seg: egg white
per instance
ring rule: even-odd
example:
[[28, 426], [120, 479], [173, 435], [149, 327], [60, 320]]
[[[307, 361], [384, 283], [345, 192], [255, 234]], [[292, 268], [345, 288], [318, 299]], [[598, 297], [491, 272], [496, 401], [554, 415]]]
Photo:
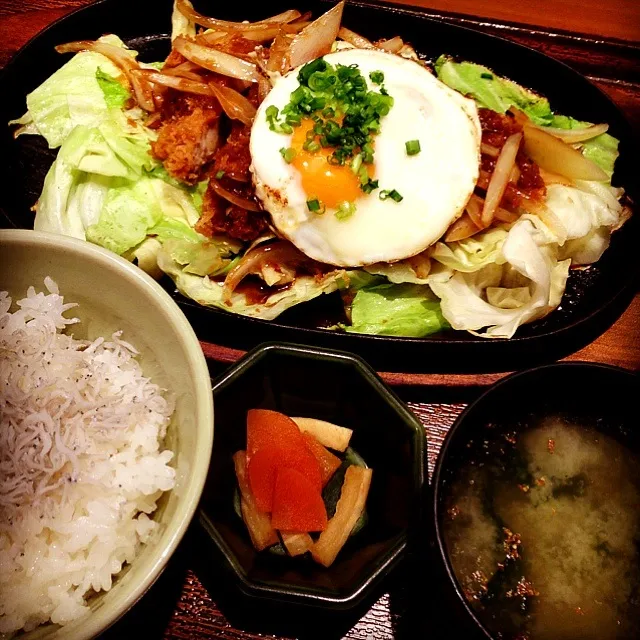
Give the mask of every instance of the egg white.
[[[439, 239], [450, 225], [462, 212], [476, 184], [479, 172], [481, 128], [475, 103], [450, 89], [417, 62], [377, 50], [348, 49], [323, 56], [329, 64], [357, 64], [370, 89], [379, 90], [368, 78], [371, 71], [383, 71], [385, 88], [395, 100], [391, 110], [381, 121], [381, 132], [374, 137], [375, 178], [379, 181], [380, 189], [395, 189], [404, 197], [400, 203], [379, 200], [379, 189], [356, 200], [356, 212], [347, 220], [339, 221], [330, 208], [322, 216], [308, 211], [306, 202], [313, 194], [305, 194], [299, 172], [282, 158], [280, 149], [291, 145], [291, 136], [270, 131], [264, 111], [272, 104], [281, 109], [290, 101], [290, 95], [298, 86], [297, 69], [279, 79], [258, 110], [251, 132], [250, 148], [256, 193], [271, 216], [277, 230], [308, 256], [319, 261], [340, 266], [359, 266], [382, 262], [392, 262], [416, 255]], [[405, 141], [419, 139], [421, 152], [413, 157], [406, 154]]]

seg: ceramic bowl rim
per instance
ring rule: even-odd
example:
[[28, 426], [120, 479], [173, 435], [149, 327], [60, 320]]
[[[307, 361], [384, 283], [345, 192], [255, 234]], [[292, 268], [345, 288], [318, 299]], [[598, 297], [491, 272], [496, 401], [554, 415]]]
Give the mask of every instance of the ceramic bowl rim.
[[88, 268], [114, 271], [147, 296], [157, 302], [165, 319], [169, 323], [180, 340], [188, 368], [194, 375], [195, 401], [198, 420], [198, 442], [202, 441], [195, 454], [191, 472], [187, 479], [173, 518], [165, 524], [165, 528], [145, 562], [148, 566], [142, 576], [114, 600], [102, 605], [85, 618], [73, 638], [79, 640], [92, 638], [110, 627], [134, 606], [158, 578], [183, 537], [194, 515], [205, 483], [213, 444], [214, 426], [213, 399], [207, 363], [196, 334], [184, 314], [166, 291], [144, 271], [116, 254], [105, 249], [82, 240], [47, 232], [19, 229], [1, 229], [0, 234], [0, 246], [7, 244], [42, 250], [49, 248], [71, 252], [87, 260]]

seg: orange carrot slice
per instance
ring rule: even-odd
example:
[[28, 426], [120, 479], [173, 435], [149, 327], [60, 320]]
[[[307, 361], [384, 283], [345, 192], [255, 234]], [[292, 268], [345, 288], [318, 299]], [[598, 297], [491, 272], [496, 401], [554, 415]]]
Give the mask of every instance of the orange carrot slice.
[[302, 435], [306, 445], [309, 450], [315, 457], [319, 463], [322, 481], [323, 488], [341, 464], [341, 460], [320, 443], [310, 432], [304, 432]]
[[295, 532], [323, 531], [327, 525], [327, 515], [325, 506], [319, 489], [302, 474], [294, 468], [283, 468], [278, 471], [274, 493], [272, 519], [272, 526], [277, 529]]
[[263, 409], [250, 409], [247, 415], [247, 459], [249, 463], [251, 458], [257, 451], [266, 446], [303, 446], [302, 438], [299, 428], [290, 418], [283, 414], [275, 411]]
[[250, 486], [259, 509], [266, 512], [272, 512], [274, 491], [278, 471], [285, 468], [294, 469], [308, 481], [315, 489], [319, 493], [322, 487], [322, 478], [319, 464], [315, 457], [306, 447], [302, 438], [300, 447], [271, 445], [263, 446], [255, 452], [249, 461], [247, 469]]

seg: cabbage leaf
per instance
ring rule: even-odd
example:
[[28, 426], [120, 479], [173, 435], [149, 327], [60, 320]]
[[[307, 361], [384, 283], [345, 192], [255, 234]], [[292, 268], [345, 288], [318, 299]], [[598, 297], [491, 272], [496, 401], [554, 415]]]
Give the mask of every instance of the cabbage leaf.
[[[14, 135], [38, 133], [44, 137], [51, 148], [58, 148], [76, 126], [96, 127], [109, 113], [111, 104], [117, 101], [112, 87], [105, 95], [106, 79], [110, 78], [114, 83], [123, 74], [107, 57], [95, 52], [85, 51], [75, 54], [72, 58], [26, 97], [28, 111], [23, 117], [10, 123], [23, 125]], [[103, 36], [100, 40], [116, 46], [124, 47], [124, 43], [115, 35]], [[131, 55], [135, 56], [137, 52], [131, 51]]]
[[553, 115], [548, 100], [508, 79], [499, 76], [486, 66], [468, 62], [456, 62], [448, 56], [442, 54], [435, 63], [435, 69], [438, 79], [456, 91], [474, 99], [479, 106], [504, 114], [510, 107], [514, 106], [523, 111], [538, 125], [550, 125], [553, 119]]
[[379, 335], [422, 337], [439, 331], [449, 326], [442, 314], [439, 302], [427, 286], [410, 284], [383, 284], [361, 289], [357, 292], [351, 307], [351, 325], [344, 328], [349, 332]]
[[[523, 219], [514, 224], [502, 246], [504, 264], [491, 263], [478, 271], [468, 273], [454, 272], [447, 281], [434, 279], [430, 286], [441, 301], [442, 313], [454, 329], [476, 332], [484, 330], [480, 335], [488, 337], [511, 338], [520, 325], [542, 317], [558, 306], [567, 279], [570, 259], [558, 262], [555, 248], [546, 244], [547, 236], [537, 230], [532, 220]], [[514, 286], [504, 286], [503, 277], [511, 271], [518, 275]], [[528, 295], [523, 292], [522, 281], [528, 283]]]
[[238, 314], [268, 320], [273, 320], [290, 307], [313, 299], [323, 294], [332, 292], [344, 287], [347, 276], [343, 270], [332, 271], [319, 278], [311, 276], [299, 276], [287, 287], [275, 291], [263, 302], [250, 304], [243, 293], [233, 292], [228, 300], [223, 300], [223, 284], [208, 277], [190, 273], [178, 262], [176, 254], [172, 255], [164, 245], [158, 253], [158, 264], [162, 271], [171, 277], [180, 293], [204, 306], [214, 307]]

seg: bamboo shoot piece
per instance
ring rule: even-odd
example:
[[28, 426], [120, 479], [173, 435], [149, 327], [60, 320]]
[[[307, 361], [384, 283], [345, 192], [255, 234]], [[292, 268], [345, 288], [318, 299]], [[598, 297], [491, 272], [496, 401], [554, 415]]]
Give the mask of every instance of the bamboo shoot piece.
[[347, 428], [341, 427], [332, 423], [313, 418], [297, 417], [292, 418], [302, 432], [309, 432], [324, 446], [331, 449], [342, 452], [346, 450], [349, 444], [353, 431]]
[[331, 565], [346, 542], [364, 509], [371, 482], [372, 469], [352, 465], [347, 468], [340, 496], [334, 516], [328, 521], [327, 528], [323, 531], [311, 550], [313, 559], [327, 568]]
[[289, 532], [281, 531], [280, 533], [283, 545], [289, 555], [293, 557], [304, 554], [308, 551], [310, 551], [313, 545], [313, 540], [308, 533]]
[[246, 451], [239, 451], [234, 454], [233, 459], [241, 495], [241, 510], [244, 521], [247, 527], [253, 544], [256, 550], [260, 551], [278, 542], [278, 537], [276, 531], [271, 525], [271, 521], [269, 515], [259, 510], [256, 505], [254, 497], [249, 485], [246, 469]]

